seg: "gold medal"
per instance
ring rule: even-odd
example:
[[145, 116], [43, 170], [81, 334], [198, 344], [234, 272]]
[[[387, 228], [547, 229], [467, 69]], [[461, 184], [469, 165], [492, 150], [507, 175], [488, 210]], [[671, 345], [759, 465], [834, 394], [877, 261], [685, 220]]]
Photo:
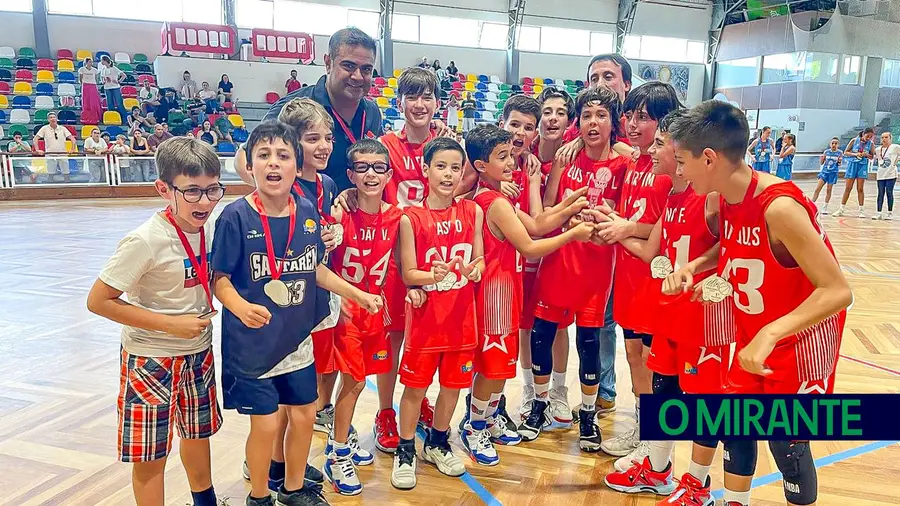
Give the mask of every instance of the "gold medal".
[[264, 292], [275, 304], [281, 307], [287, 307], [290, 302], [290, 292], [286, 284], [282, 280], [277, 279], [267, 282], [264, 286]]
[[719, 276], [714, 275], [705, 279], [702, 283], [702, 300], [707, 302], [718, 303], [727, 299], [728, 297], [733, 295], [733, 286], [726, 280]]
[[651, 276], [655, 279], [665, 279], [668, 275], [673, 273], [674, 269], [672, 263], [668, 257], [664, 256], [655, 256], [650, 263]]
[[451, 290], [458, 281], [458, 277], [455, 272], [448, 272], [444, 278], [440, 281], [435, 284], [437, 291], [443, 292]]

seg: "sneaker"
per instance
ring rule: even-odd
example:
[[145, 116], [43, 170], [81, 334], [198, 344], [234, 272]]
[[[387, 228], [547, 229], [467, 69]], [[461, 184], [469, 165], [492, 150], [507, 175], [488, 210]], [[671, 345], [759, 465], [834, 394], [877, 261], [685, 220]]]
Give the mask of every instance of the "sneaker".
[[601, 432], [595, 421], [596, 413], [594, 410], [589, 410], [581, 409], [579, 412], [579, 432], [580, 430], [579, 446], [582, 451], [589, 452], [596, 452], [600, 449], [601, 441]]
[[496, 444], [511, 446], [518, 444], [523, 440], [516, 430], [515, 425], [498, 412], [495, 416], [487, 417], [487, 429], [489, 433], [491, 441]]
[[844, 215], [845, 213], [845, 209], [842, 205], [838, 210], [833, 213], [833, 216], [836, 217], [840, 217]]
[[453, 453], [448, 443], [435, 446], [431, 446], [426, 443], [423, 452], [423, 459], [427, 462], [434, 464], [442, 474], [453, 477], [457, 477], [465, 474], [466, 470], [464, 463]]
[[428, 430], [432, 427], [434, 415], [434, 409], [427, 397], [424, 397], [421, 405], [420, 416], [418, 422], [418, 426], [424, 430]]
[[711, 481], [708, 476], [705, 487], [697, 478], [686, 472], [680, 480], [676, 480], [678, 485], [674, 491], [666, 498], [657, 503], [657, 506], [713, 506], [715, 501], [710, 492], [710, 485]]
[[601, 450], [610, 455], [618, 457], [622, 457], [631, 453], [640, 444], [640, 436], [637, 429], [632, 429], [624, 433], [608, 439], [601, 443]]
[[321, 410], [316, 412], [316, 416], [313, 429], [315, 431], [331, 434], [334, 421], [334, 405], [328, 404]]
[[532, 404], [535, 398], [535, 394], [533, 385], [524, 385], [522, 392], [522, 402], [517, 411], [518, 418], [523, 421], [527, 417], [531, 410]]
[[322, 494], [322, 487], [305, 487], [297, 491], [287, 494], [283, 486], [279, 490], [276, 499], [276, 506], [330, 506]]
[[351, 447], [347, 446], [343, 448], [333, 448], [331, 452], [327, 453], [328, 456], [323, 467], [324, 473], [336, 492], [342, 495], [352, 496], [362, 493], [362, 485], [359, 479], [353, 462], [351, 458], [352, 452]]
[[865, 211], [861, 208], [859, 211], [858, 218], [866, 218], [866, 216]]
[[416, 473], [417, 458], [414, 445], [411, 449], [397, 445], [399, 446], [394, 454], [393, 465], [391, 476], [391, 482], [392, 486], [398, 489], [407, 490], [414, 488], [417, 482]]
[[636, 462], [642, 462], [644, 458], [648, 457], [650, 453], [650, 447], [649, 442], [641, 441], [637, 448], [627, 455], [616, 460], [614, 464], [615, 471], [624, 472]]
[[598, 417], [614, 412], [616, 409], [616, 405], [615, 400], [607, 400], [602, 398], [598, 398], [596, 406], [596, 413]]
[[890, 211], [888, 211], [885, 216], [884, 219], [890, 221], [893, 219], [893, 213]]
[[378, 412], [373, 429], [375, 437], [375, 446], [381, 451], [387, 453], [395, 453], [399, 440], [399, 436], [395, 411], [391, 407]]
[[872, 217], [871, 219], [874, 220], [879, 220], [883, 219], [883, 216], [881, 212], [876, 212]]
[[651, 467], [649, 457], [640, 462], [636, 463], [624, 472], [614, 472], [607, 475], [604, 481], [609, 488], [624, 493], [640, 493], [647, 492], [667, 496], [675, 490], [676, 486], [673, 480], [671, 462], [664, 472], [654, 472]]
[[520, 425], [517, 430], [524, 441], [533, 441], [539, 436], [543, 428], [550, 423], [549, 413], [547, 413], [549, 405], [548, 401], [543, 401], [535, 399], [532, 404], [530, 412]]
[[253, 498], [249, 495], [248, 495], [245, 502], [245, 506], [275, 506], [275, 503], [271, 495], [269, 495], [263, 498]]
[[828, 207], [828, 203], [825, 203], [823, 207], [821, 209], [821, 214], [826, 216], [829, 214]]
[[[304, 480], [304, 486], [321, 485], [324, 481], [324, 476], [321, 471], [307, 463], [306, 466]], [[275, 494], [282, 484], [283, 484], [284, 478], [272, 478], [270, 473], [268, 484], [269, 489]], [[242, 467], [242, 474], [245, 481], [250, 481], [250, 475], [249, 468], [246, 461], [244, 461]]]
[[351, 424], [348, 440], [348, 444], [352, 451], [352, 460], [355, 465], [360, 466], [366, 466], [371, 465], [374, 461], [374, 455], [370, 452], [362, 448], [359, 443], [359, 434]]
[[461, 439], [470, 457], [475, 463], [488, 466], [493, 466], [498, 464], [500, 460], [490, 438], [490, 435], [485, 420], [471, 422], [466, 422], [463, 429], [460, 433]]
[[506, 431], [516, 433], [517, 427], [508, 413], [506, 407], [506, 397], [502, 393], [493, 417], [499, 421], [503, 421], [506, 427]]
[[573, 414], [568, 402], [568, 389], [565, 385], [550, 389], [549, 393], [550, 405], [550, 414], [553, 420], [564, 425], [571, 425], [573, 421]]

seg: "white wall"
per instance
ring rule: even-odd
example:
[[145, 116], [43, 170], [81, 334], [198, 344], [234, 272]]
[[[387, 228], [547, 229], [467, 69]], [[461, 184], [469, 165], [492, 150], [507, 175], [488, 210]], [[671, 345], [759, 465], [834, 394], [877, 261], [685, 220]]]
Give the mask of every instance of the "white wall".
[[437, 58], [445, 68], [450, 60], [454, 60], [461, 73], [496, 75], [505, 81], [506, 73], [506, 51], [433, 45], [402, 42], [393, 42], [393, 61], [396, 68], [403, 68], [418, 64], [424, 55], [430, 62]]
[[525, 14], [523, 22], [526, 25], [584, 29], [614, 33], [618, 14], [618, 0], [596, 0], [532, 1], [526, 2]]
[[22, 13], [2, 12], [0, 15], [0, 24], [3, 28], [2, 36], [0, 36], [0, 45], [9, 46], [17, 50], [22, 47], [34, 47], [33, 25], [31, 13]]
[[667, 5], [650, 1], [638, 3], [632, 29], [632, 33], [636, 35], [650, 35], [664, 37], [673, 37], [704, 41], [707, 41], [712, 11], [711, 7], [701, 8]]
[[55, 56], [56, 49], [65, 48], [74, 52], [79, 49], [86, 49], [91, 51], [104, 50], [111, 52], [123, 51], [132, 54], [138, 52], [147, 54], [151, 61], [160, 52], [162, 22], [149, 22], [77, 16], [48, 15], [48, 29], [50, 36], [50, 47]]
[[[849, 130], [856, 128], [860, 122], [860, 111], [812, 109], [778, 109], [776, 110], [759, 110], [758, 123], [759, 127], [770, 126], [776, 131], [785, 128], [790, 129], [797, 137], [798, 152], [818, 152], [826, 148], [831, 138], [835, 136], [841, 136]], [[800, 122], [804, 122], [804, 131], [799, 131]]]

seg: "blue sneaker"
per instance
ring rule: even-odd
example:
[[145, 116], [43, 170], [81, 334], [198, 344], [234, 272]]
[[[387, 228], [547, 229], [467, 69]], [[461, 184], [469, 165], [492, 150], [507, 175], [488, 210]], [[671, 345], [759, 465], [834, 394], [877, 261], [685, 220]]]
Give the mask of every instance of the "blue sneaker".
[[471, 459], [478, 464], [489, 466], [493, 466], [498, 464], [500, 459], [491, 441], [485, 420], [466, 422], [464, 429], [461, 433], [461, 439]]
[[[374, 461], [374, 455], [360, 446], [358, 433], [352, 425], [351, 425], [347, 443], [351, 450], [352, 454], [351, 458], [354, 464], [358, 466], [366, 466], [371, 465]], [[326, 456], [332, 453], [334, 444], [333, 434], [330, 434], [326, 442], [325, 452]]]
[[323, 468], [325, 476], [332, 485], [334, 490], [341, 495], [351, 496], [360, 494], [362, 491], [362, 485], [359, 479], [351, 457], [353, 452], [348, 445], [342, 448], [335, 447], [331, 453], [329, 453]]
[[517, 431], [509, 429], [509, 423], [505, 417], [498, 413], [494, 416], [487, 418], [487, 428], [491, 441], [496, 444], [512, 446], [517, 445], [523, 440]]

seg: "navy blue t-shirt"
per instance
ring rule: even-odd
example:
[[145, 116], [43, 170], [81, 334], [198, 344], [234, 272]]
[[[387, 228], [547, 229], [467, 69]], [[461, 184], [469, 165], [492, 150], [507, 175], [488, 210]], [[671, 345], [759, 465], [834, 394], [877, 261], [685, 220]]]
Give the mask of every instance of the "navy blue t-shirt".
[[[327, 216], [331, 216], [331, 207], [338, 193], [337, 186], [333, 179], [326, 174], [319, 173], [322, 179], [323, 195], [323, 213]], [[303, 195], [318, 211], [317, 188], [317, 183], [314, 181], [308, 181], [297, 177], [295, 181], [299, 182], [303, 190]]]
[[[217, 221], [212, 249], [212, 269], [217, 272], [230, 275], [232, 284], [241, 296], [250, 303], [265, 306], [272, 315], [270, 322], [257, 330], [246, 327], [236, 316], [225, 308], [222, 319], [222, 348], [223, 370], [238, 377], [257, 378], [270, 370], [301, 344], [309, 335], [311, 330], [329, 314], [328, 304], [317, 303], [316, 268], [322, 261], [325, 249], [321, 239], [317, 211], [306, 199], [296, 199], [296, 226], [280, 279], [287, 285], [291, 295], [291, 302], [285, 308], [277, 305], [264, 293], [264, 285], [272, 279], [266, 254], [266, 242], [260, 216], [244, 197], [227, 205]], [[269, 217], [275, 255], [280, 261], [285, 251], [289, 228], [289, 217]]]

